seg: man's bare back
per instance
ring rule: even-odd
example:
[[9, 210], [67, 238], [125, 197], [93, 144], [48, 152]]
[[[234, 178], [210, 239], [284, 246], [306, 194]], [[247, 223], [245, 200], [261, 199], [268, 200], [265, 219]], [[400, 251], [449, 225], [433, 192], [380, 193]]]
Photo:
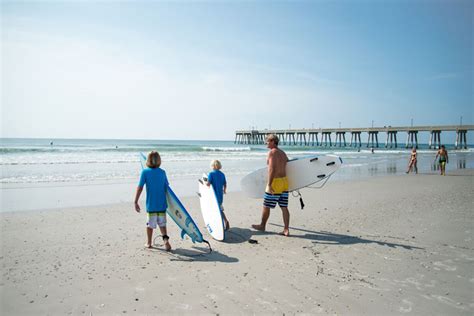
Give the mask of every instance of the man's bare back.
[[269, 153], [268, 156], [267, 162], [269, 169], [269, 173], [273, 174], [273, 178], [278, 178], [287, 176], [286, 175], [286, 164], [288, 160], [286, 153], [281, 150], [277, 148], [272, 148]]

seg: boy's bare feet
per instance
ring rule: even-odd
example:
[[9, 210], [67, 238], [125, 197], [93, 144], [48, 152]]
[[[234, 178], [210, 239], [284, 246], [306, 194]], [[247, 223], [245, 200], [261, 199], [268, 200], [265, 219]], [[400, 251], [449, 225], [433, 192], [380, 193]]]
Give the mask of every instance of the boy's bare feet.
[[230, 229], [230, 226], [229, 221], [226, 221], [225, 224], [225, 229], [226, 231]]
[[165, 250], [167, 251], [171, 251], [171, 249], [172, 249], [170, 244], [167, 240], [164, 245], [165, 245]]
[[290, 236], [289, 231], [290, 230], [285, 230], [281, 232], [278, 234], [286, 237], [289, 237]]
[[265, 231], [265, 227], [261, 225], [257, 225], [255, 224], [251, 226], [253, 227], [251, 228], [253, 228], [259, 231]]
[[150, 244], [146, 244], [144, 245], [145, 247], [151, 249], [149, 248], [153, 248], [154, 247]]

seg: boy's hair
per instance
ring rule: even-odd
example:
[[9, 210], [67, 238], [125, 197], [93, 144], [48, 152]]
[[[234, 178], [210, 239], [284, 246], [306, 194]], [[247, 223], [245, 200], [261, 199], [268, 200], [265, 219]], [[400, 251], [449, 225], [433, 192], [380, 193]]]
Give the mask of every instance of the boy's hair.
[[279, 140], [278, 136], [275, 134], [269, 134], [266, 139], [268, 140], [266, 141], [273, 140], [276, 146], [278, 146]]
[[156, 168], [160, 167], [161, 163], [161, 158], [158, 152], [156, 151], [152, 151], [148, 154], [146, 163], [147, 167], [152, 168]]
[[218, 170], [220, 170], [222, 167], [221, 162], [218, 160], [215, 160], [211, 161], [210, 167], [214, 169], [214, 168]]

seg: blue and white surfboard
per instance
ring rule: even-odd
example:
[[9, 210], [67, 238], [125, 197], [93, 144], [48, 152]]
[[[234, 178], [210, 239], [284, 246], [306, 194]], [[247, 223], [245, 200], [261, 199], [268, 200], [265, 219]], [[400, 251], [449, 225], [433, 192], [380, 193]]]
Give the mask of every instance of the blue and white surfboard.
[[[185, 235], [188, 235], [191, 239], [193, 243], [198, 242], [204, 242], [209, 243], [203, 239], [203, 235], [200, 231], [190, 215], [171, 188], [169, 185], [166, 196], [168, 206], [167, 210], [167, 214], [171, 217], [181, 230], [181, 238], [184, 238]], [[142, 169], [146, 168], [146, 156], [142, 153], [140, 153], [140, 161]]]

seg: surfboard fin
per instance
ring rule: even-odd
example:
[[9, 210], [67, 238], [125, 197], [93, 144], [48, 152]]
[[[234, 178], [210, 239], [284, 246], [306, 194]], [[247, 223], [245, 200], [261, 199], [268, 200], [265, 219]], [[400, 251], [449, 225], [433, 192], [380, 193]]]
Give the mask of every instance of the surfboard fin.
[[197, 192], [196, 192], [199, 197], [201, 197], [201, 193]]
[[327, 176], [325, 174], [321, 174], [321, 175], [316, 176], [319, 178], [324, 178]]
[[184, 239], [184, 237], [186, 233], [187, 232], [183, 229], [181, 232], [181, 238]]
[[317, 161], [318, 159], [318, 157], [317, 157], [310, 159], [310, 162]]
[[325, 165], [330, 166], [335, 164], [335, 161], [333, 161], [328, 163]]
[[204, 184], [202, 179], [198, 179], [198, 181], [202, 184]]

